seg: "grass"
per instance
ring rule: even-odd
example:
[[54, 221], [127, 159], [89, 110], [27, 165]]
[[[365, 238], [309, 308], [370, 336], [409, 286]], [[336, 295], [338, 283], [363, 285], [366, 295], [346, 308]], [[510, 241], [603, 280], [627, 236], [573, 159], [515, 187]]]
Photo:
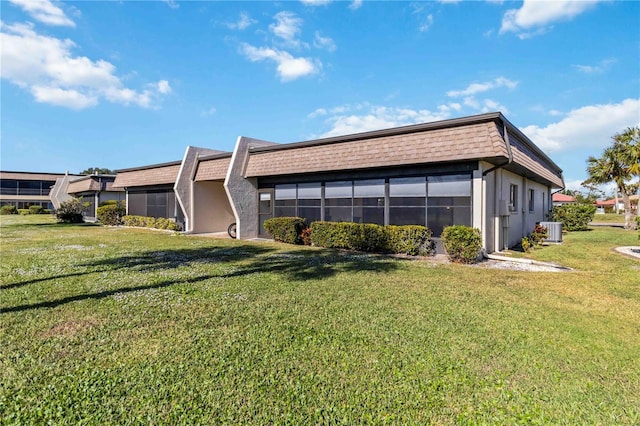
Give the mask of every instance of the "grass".
[[625, 224], [625, 214], [605, 213], [603, 214], [595, 214], [594, 217], [593, 222], [600, 223], [620, 223]]
[[638, 245], [636, 233], [607, 227], [566, 235], [564, 244], [535, 251], [527, 256], [558, 262], [577, 270], [566, 273], [508, 271], [282, 245], [189, 237], [163, 232], [82, 225], [58, 225], [44, 216], [2, 216], [1, 220], [0, 311], [0, 424], [608, 424], [640, 424], [640, 262], [612, 252], [615, 245]]

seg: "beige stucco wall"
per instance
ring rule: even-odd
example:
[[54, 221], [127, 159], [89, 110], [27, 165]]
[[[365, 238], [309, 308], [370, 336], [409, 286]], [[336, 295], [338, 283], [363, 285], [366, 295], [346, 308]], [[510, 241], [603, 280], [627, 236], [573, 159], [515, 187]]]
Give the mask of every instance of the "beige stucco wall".
[[193, 197], [192, 201], [193, 215], [193, 228], [192, 232], [197, 233], [220, 232], [226, 232], [229, 225], [235, 221], [234, 215], [225, 191], [223, 185], [223, 181], [201, 181], [193, 183]]

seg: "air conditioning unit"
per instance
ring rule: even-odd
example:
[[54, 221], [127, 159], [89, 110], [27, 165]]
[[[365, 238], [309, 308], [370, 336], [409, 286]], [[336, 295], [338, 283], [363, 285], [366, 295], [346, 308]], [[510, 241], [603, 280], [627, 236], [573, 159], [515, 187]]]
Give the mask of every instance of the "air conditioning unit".
[[562, 222], [540, 222], [540, 225], [546, 227], [548, 236], [546, 241], [550, 242], [561, 243], [562, 241]]

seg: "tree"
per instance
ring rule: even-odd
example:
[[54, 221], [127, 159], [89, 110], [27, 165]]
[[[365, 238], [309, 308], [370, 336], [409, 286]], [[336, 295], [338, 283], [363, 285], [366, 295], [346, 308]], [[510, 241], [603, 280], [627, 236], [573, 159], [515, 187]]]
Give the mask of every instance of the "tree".
[[91, 167], [80, 172], [80, 174], [85, 175], [100, 174], [104, 174], [111, 175], [116, 173], [110, 169], [107, 168]]
[[634, 176], [640, 177], [639, 151], [640, 133], [640, 128], [628, 128], [623, 132], [615, 134], [612, 138], [613, 142], [612, 146], [605, 149], [602, 156], [598, 158], [591, 156], [588, 160], [587, 170], [589, 177], [583, 184], [594, 184], [599, 185], [613, 182], [616, 184], [617, 190], [622, 196], [625, 210], [625, 229], [635, 229], [635, 224], [631, 219], [632, 215], [631, 212], [630, 195], [637, 190], [638, 184], [630, 183]]

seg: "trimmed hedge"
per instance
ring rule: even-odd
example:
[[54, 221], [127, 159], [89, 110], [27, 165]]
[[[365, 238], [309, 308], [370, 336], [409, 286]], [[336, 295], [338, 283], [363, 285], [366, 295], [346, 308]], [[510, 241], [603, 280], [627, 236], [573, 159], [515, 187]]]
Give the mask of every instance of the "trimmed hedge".
[[107, 204], [103, 205], [97, 209], [97, 217], [98, 221], [104, 225], [109, 225], [114, 226], [122, 224], [122, 218], [126, 212], [125, 208], [117, 202], [114, 204]]
[[[638, 231], [638, 238], [640, 241], [640, 216], [638, 216], [635, 218], [636, 224], [636, 228]], [[640, 208], [639, 206], [638, 208]]]
[[29, 215], [30, 213], [29, 209], [18, 209], [18, 213], [21, 215]]
[[425, 226], [383, 226], [375, 224], [365, 224], [345, 222], [312, 222], [311, 227], [311, 240], [314, 245], [321, 247], [347, 249], [370, 252], [406, 254], [411, 255], [428, 255], [434, 253], [433, 244], [431, 238], [431, 231]]
[[446, 226], [442, 234], [442, 242], [451, 262], [470, 264], [477, 261], [482, 245], [481, 235], [478, 229], [462, 225]]
[[40, 214], [43, 212], [43, 208], [41, 206], [37, 205], [31, 205], [33, 206], [29, 206], [29, 214]]
[[264, 221], [264, 228], [271, 237], [276, 241], [292, 244], [303, 244], [302, 233], [305, 228], [306, 228], [305, 219], [298, 217], [276, 217]]
[[9, 215], [18, 214], [18, 210], [16, 206], [14, 205], [4, 205], [0, 207], [0, 215]]
[[167, 230], [177, 231], [181, 230], [178, 224], [166, 218], [157, 218], [141, 216], [126, 215], [122, 217], [122, 222], [125, 226], [142, 227]]
[[596, 209], [595, 205], [585, 204], [566, 204], [568, 205], [556, 206], [553, 207], [552, 217], [554, 222], [562, 222], [563, 228], [568, 231], [586, 231], [588, 228], [588, 223], [593, 220]]

